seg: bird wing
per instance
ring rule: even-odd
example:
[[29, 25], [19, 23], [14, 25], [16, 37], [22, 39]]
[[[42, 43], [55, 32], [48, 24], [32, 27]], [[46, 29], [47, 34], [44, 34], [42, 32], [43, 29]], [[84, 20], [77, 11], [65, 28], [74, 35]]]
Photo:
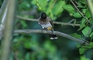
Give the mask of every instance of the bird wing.
[[53, 22], [51, 18], [47, 17], [47, 19], [51, 24], [53, 28], [54, 26]]

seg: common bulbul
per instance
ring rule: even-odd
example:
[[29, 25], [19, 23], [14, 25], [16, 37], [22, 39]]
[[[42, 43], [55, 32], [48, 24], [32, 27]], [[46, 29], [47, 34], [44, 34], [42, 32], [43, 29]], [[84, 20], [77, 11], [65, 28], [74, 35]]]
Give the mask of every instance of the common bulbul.
[[42, 29], [48, 30], [52, 32], [52, 34], [50, 35], [50, 39], [54, 40], [52, 39], [58, 39], [58, 38], [53, 32], [54, 31], [53, 27], [54, 25], [51, 18], [47, 17], [46, 13], [44, 12], [42, 12], [38, 20], [38, 23], [41, 25]]

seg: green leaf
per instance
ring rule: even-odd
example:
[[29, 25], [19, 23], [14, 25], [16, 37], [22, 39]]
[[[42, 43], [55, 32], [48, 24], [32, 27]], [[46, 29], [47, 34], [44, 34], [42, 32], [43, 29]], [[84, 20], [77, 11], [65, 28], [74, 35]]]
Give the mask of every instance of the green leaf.
[[72, 15], [77, 18], [83, 17], [77, 12]]
[[86, 25], [85, 26], [86, 20], [83, 18], [81, 22], [80, 27], [78, 30], [79, 30], [83, 29]]
[[93, 31], [90, 35], [90, 37], [93, 37]]
[[20, 23], [21, 23], [23, 27], [27, 27], [28, 26], [26, 22], [21, 20]]
[[55, 0], [50, 0], [50, 1], [47, 6], [48, 6], [45, 11], [46, 11], [46, 12], [48, 15], [51, 11], [51, 6], [53, 5], [54, 1]]
[[38, 0], [38, 2], [39, 6], [37, 6], [42, 8], [40, 9], [44, 11], [45, 9], [47, 4], [47, 0]]
[[25, 10], [27, 10], [31, 7], [30, 6], [26, 1], [24, 2], [20, 4], [19, 3], [19, 7], [20, 7]]
[[75, 13], [75, 10], [73, 6], [71, 5], [66, 5], [62, 7], [70, 13], [73, 14]]
[[86, 13], [86, 10], [88, 9], [82, 9], [82, 12], [85, 13]]
[[88, 27], [85, 27], [82, 31], [83, 35], [87, 37], [89, 37], [90, 32], [91, 34], [92, 29], [91, 28], [87, 26]]
[[57, 15], [63, 11], [63, 6], [65, 5], [65, 1], [59, 1], [53, 8], [53, 14], [56, 15]]
[[32, 4], [36, 4], [36, 0], [32, 0], [31, 2]]
[[79, 51], [80, 54], [84, 54], [87, 49], [85, 48], [80, 48]]
[[31, 48], [31, 42], [29, 41], [25, 41], [24, 46], [26, 48]]
[[81, 35], [76, 33], [72, 34], [72, 36], [76, 37], [77, 38], [81, 38]]
[[88, 58], [85, 56], [80, 56], [80, 60], [90, 60], [90, 58]]
[[86, 15], [86, 17], [90, 18], [91, 16], [90, 12], [87, 8], [85, 15]]
[[86, 1], [84, 0], [79, 0], [80, 3], [86, 4]]

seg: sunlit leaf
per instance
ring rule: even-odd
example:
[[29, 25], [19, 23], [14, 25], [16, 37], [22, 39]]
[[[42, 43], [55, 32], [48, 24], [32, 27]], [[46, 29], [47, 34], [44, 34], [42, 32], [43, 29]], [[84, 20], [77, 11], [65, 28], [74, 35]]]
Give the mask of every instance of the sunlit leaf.
[[92, 30], [91, 28], [87, 26], [88, 27], [85, 27], [82, 31], [82, 32], [84, 36], [88, 37], [90, 33]]
[[53, 14], [56, 15], [57, 15], [63, 11], [63, 6], [65, 5], [65, 1], [59, 1], [53, 8]]
[[76, 18], [78, 18], [83, 17], [77, 12], [72, 15]]
[[73, 6], [71, 5], [64, 5], [64, 7], [63, 5], [64, 9], [68, 11], [69, 13], [74, 14], [75, 12], [75, 10]]
[[38, 0], [37, 2], [39, 3], [36, 3], [40, 5], [37, 7], [41, 7], [41, 11], [42, 9], [44, 11], [46, 7], [47, 3], [47, 0]]

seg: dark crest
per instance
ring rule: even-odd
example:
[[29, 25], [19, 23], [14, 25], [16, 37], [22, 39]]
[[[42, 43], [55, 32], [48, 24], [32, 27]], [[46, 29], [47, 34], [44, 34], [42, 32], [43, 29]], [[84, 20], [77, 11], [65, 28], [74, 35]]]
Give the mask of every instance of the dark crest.
[[41, 13], [41, 18], [44, 19], [48, 18], [47, 17], [46, 13], [44, 12]]

